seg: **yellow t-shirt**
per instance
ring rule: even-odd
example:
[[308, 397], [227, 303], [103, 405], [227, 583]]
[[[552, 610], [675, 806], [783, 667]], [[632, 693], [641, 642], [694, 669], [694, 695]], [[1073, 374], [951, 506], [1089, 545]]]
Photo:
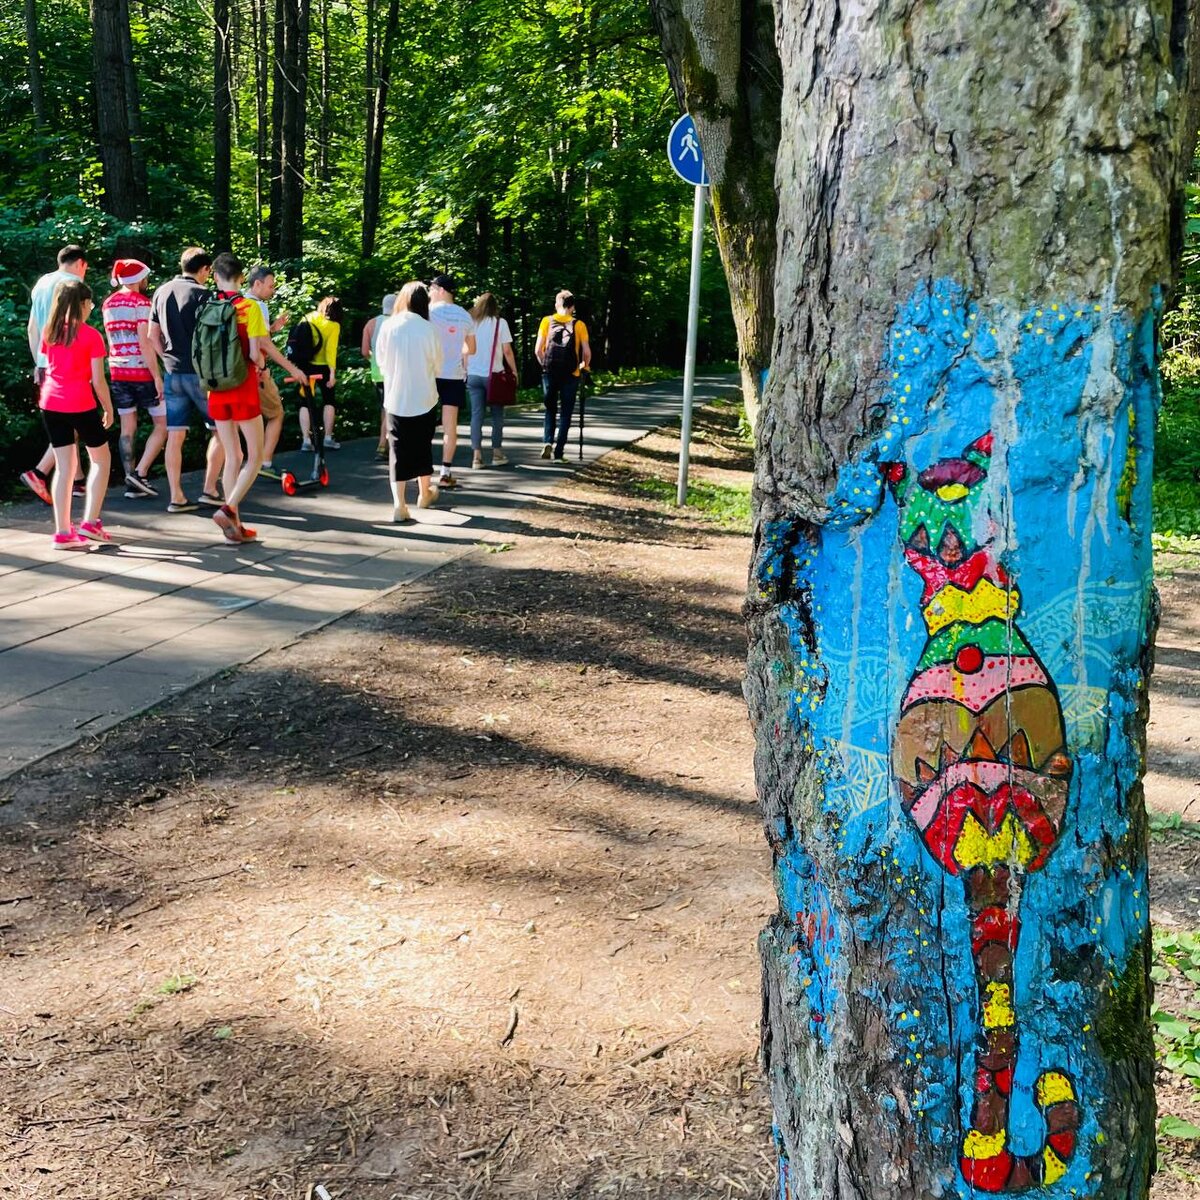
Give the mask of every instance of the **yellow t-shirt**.
[[313, 364], [335, 369], [340, 331], [340, 324], [314, 311], [304, 318], [316, 328], [322, 339], [321, 347], [313, 357]]
[[582, 367], [582, 345], [589, 340], [587, 328], [583, 321], [571, 316], [556, 313], [542, 319], [539, 327], [538, 340], [543, 346], [543, 350], [548, 343], [552, 321], [562, 324], [574, 321], [576, 359], [580, 364], [572, 374], [579, 377]]

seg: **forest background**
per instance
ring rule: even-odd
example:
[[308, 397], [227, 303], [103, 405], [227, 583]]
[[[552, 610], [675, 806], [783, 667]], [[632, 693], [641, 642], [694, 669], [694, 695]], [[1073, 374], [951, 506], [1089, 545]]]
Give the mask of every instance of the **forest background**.
[[[597, 366], [610, 377], [647, 378], [681, 366], [685, 331], [691, 193], [665, 162], [665, 137], [677, 112], [646, 0], [476, 0], [458, 5], [412, 0], [24, 0], [0, 8], [0, 479], [9, 480], [42, 449], [25, 338], [29, 288], [69, 240], [86, 245], [98, 300], [107, 292], [107, 268], [116, 255], [143, 257], [153, 268], [152, 283], [173, 276], [184, 244], [233, 249], [248, 262], [270, 262], [280, 273], [279, 309], [301, 316], [319, 295], [338, 293], [348, 309], [339, 382], [342, 433], [371, 432], [374, 402], [357, 349], [361, 327], [396, 283], [442, 271], [457, 275], [464, 303], [484, 289], [497, 293], [513, 329], [524, 384], [537, 383], [531, 351], [537, 324], [560, 287], [572, 287], [591, 331]], [[1156, 464], [1156, 537], [1171, 543], [1200, 533], [1200, 178], [1190, 188], [1183, 284], [1164, 326], [1164, 401]], [[737, 357], [724, 274], [711, 236], [706, 248], [699, 355], [708, 363]]]
[[[645, 0], [478, 0], [458, 5], [409, 0], [27, 0], [0, 8], [0, 476], [10, 479], [42, 449], [25, 335], [30, 287], [65, 242], [81, 242], [89, 252], [89, 282], [101, 300], [114, 257], [138, 256], [152, 265], [151, 285], [174, 276], [184, 245], [233, 250], [248, 264], [267, 261], [280, 272], [277, 309], [301, 317], [322, 294], [338, 294], [346, 306], [339, 380], [339, 433], [368, 432], [377, 417], [358, 346], [363, 323], [378, 312], [381, 295], [407, 280], [446, 272], [458, 277], [463, 304], [485, 289], [498, 295], [512, 327], [524, 384], [537, 382], [532, 342], [558, 288], [572, 288], [590, 330], [596, 365], [607, 377], [645, 377], [681, 367], [685, 337], [692, 191], [669, 170], [664, 143], [677, 111]], [[705, 262], [700, 349], [702, 362], [736, 358], [736, 343], [723, 273], [711, 238]]]

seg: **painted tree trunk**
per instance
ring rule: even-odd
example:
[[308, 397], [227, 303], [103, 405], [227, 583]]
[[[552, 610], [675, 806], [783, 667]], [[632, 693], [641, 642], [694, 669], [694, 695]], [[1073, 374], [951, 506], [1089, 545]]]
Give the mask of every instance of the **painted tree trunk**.
[[807, 1200], [900, 1200], [1016, 1193], [1143, 1200], [1154, 1163], [1153, 1047], [1148, 1016], [1149, 928], [1142, 774], [1148, 679], [1156, 610], [1151, 580], [1151, 467], [1157, 399], [1156, 326], [1178, 244], [1180, 179], [1194, 142], [1193, 19], [1183, 0], [909, 3], [778, 0], [778, 35], [783, 74], [774, 358], [759, 426], [748, 698], [756, 727], [758, 776], [781, 908], [763, 935], [765, 1063], [776, 1114], [784, 1195]]
[[[779, 143], [780, 67], [775, 43], [772, 1], [651, 0], [651, 9], [659, 33], [672, 85], [681, 108], [693, 115], [711, 179], [714, 225], [728, 282], [738, 345], [746, 412], [752, 424], [756, 421], [773, 342], [777, 201], [774, 183], [776, 151]], [[681, 204], [687, 199], [681, 184]]]

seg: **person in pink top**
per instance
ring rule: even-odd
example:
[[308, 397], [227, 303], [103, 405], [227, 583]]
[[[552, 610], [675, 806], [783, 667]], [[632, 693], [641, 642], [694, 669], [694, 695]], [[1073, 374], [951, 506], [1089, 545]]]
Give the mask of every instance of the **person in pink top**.
[[[113, 408], [104, 369], [105, 341], [97, 330], [86, 324], [94, 306], [90, 288], [79, 279], [57, 284], [42, 335], [41, 349], [48, 360], [39, 400], [43, 421], [54, 453], [56, 468], [51, 486], [56, 528], [53, 545], [64, 550], [88, 545], [88, 541], [107, 542], [112, 540], [101, 524], [100, 515], [110, 472], [111, 458], [107, 431], [113, 423]], [[71, 520], [72, 483], [76, 469], [76, 436], [86, 445], [91, 465], [86, 485], [85, 518], [77, 530]]]

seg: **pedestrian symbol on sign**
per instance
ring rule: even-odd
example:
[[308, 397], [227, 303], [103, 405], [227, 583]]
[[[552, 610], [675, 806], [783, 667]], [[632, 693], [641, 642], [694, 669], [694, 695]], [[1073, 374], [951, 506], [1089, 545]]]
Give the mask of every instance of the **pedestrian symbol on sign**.
[[704, 163], [702, 151], [692, 117], [686, 114], [677, 120], [671, 130], [668, 141], [668, 157], [673, 170], [686, 182], [695, 186], [707, 186], [710, 182]]

